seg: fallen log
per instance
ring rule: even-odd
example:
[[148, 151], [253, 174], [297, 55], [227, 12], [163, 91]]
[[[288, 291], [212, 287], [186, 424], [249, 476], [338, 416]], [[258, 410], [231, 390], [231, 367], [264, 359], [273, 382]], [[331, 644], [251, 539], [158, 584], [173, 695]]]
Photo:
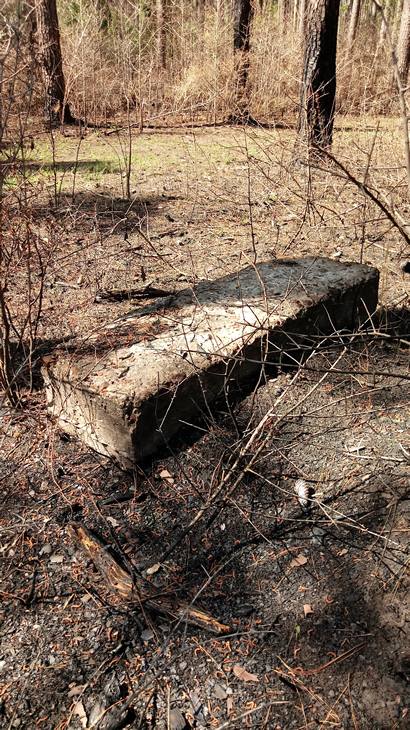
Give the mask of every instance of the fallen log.
[[185, 602], [165, 597], [152, 584], [152, 590], [147, 590], [148, 580], [144, 580], [144, 587], [137, 585], [133, 577], [113, 548], [105, 542], [96, 532], [89, 529], [81, 523], [72, 523], [68, 529], [85, 554], [92, 562], [102, 577], [110, 591], [128, 603], [142, 605], [149, 610], [177, 621], [183, 621], [187, 623], [207, 630], [218, 635], [229, 632], [230, 627], [222, 623], [207, 613]]

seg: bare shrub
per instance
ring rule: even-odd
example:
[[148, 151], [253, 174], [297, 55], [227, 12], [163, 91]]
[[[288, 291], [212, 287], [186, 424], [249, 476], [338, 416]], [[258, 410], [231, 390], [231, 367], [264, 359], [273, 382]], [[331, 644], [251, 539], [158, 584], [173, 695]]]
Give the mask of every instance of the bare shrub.
[[46, 272], [52, 251], [52, 244], [48, 236], [40, 234], [32, 219], [30, 209], [20, 210], [17, 217], [11, 212], [2, 211], [3, 230], [2, 245], [0, 252], [0, 324], [1, 334], [0, 383], [11, 403], [16, 406], [20, 403], [21, 396], [19, 387], [23, 373], [27, 375], [26, 385], [33, 386], [33, 356], [38, 337], [42, 311]]
[[34, 108], [35, 65], [30, 49], [32, 26], [32, 8], [24, 2], [19, 6], [8, 2], [4, 9], [2, 30], [0, 37], [0, 212], [1, 233], [0, 254], [0, 386], [13, 406], [21, 404], [20, 377], [24, 370], [28, 377], [28, 384], [32, 387], [33, 369], [33, 354], [38, 334], [42, 310], [46, 270], [51, 251], [49, 236], [41, 233], [33, 218], [32, 211], [33, 191], [27, 177], [27, 156], [31, 146], [30, 127]]
[[[235, 106], [233, 59], [233, 27], [230, 3], [206, 3], [202, 12], [198, 12], [197, 4], [183, 0], [173, 0], [167, 4], [165, 20], [165, 64], [157, 64], [157, 29], [154, 3], [127, 3], [122, 0], [108, 9], [104, 3], [85, 3], [78, 5], [64, 0], [60, 5], [60, 23], [68, 94], [79, 116], [95, 121], [123, 114], [127, 109], [127, 99], [132, 100], [137, 120], [142, 112], [146, 120], [157, 118], [162, 114], [191, 114], [213, 121], [229, 118]], [[298, 104], [302, 57], [301, 24], [283, 16], [277, 3], [256, 3], [251, 35], [250, 68], [250, 105], [252, 115], [268, 122], [284, 118], [289, 122], [294, 119]], [[388, 61], [389, 53], [382, 27], [383, 18], [366, 11], [362, 15], [353, 47], [349, 47], [347, 10], [342, 8], [339, 37], [338, 70], [338, 108], [344, 114], [389, 114], [397, 111], [397, 100], [392, 92], [392, 73]]]

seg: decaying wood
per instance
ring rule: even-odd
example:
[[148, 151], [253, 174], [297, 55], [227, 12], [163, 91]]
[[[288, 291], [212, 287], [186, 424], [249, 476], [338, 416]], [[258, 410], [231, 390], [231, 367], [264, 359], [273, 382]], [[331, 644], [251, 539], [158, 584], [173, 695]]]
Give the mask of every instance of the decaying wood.
[[172, 292], [155, 287], [151, 285], [148, 285], [143, 288], [129, 289], [112, 289], [108, 290], [106, 289], [97, 291], [94, 302], [98, 303], [106, 301], [111, 301], [115, 302], [120, 301], [142, 299], [157, 298], [169, 296]]
[[79, 523], [75, 523], [69, 526], [70, 532], [77, 540], [106, 582], [111, 591], [118, 593], [123, 599], [131, 599], [134, 594], [134, 586], [132, 577], [121, 563], [119, 558], [115, 555], [110, 546], [106, 545], [98, 535]]
[[73, 523], [68, 528], [71, 535], [78, 543], [84, 552], [91, 560], [103, 578], [110, 590], [126, 601], [132, 603], [143, 604], [147, 609], [176, 620], [181, 620], [193, 625], [198, 626], [216, 634], [222, 634], [229, 631], [230, 627], [221, 623], [210, 615], [184, 602], [173, 600], [158, 594], [152, 585], [152, 592], [146, 590], [149, 581], [145, 581], [144, 588], [134, 582], [133, 578], [113, 549], [103, 541], [101, 537], [81, 523]]

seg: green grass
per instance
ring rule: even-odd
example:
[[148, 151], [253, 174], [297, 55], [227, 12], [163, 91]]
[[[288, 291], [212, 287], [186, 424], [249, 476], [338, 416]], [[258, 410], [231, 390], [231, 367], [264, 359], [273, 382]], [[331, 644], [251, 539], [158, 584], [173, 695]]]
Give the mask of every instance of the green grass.
[[[20, 157], [21, 167], [17, 172], [13, 169], [4, 187], [15, 189], [21, 184], [35, 185], [39, 184], [63, 192], [77, 192], [103, 186], [112, 190], [113, 194], [123, 194], [123, 180], [128, 163], [128, 133], [106, 136], [91, 132], [85, 138], [67, 137], [55, 132], [52, 139], [49, 135], [43, 135], [35, 140], [33, 148], [26, 148]], [[131, 176], [135, 184], [138, 179], [153, 177], [196, 169], [199, 176], [221, 166], [243, 164], [245, 158], [244, 139], [241, 130], [193, 132], [187, 131], [171, 133], [153, 133], [135, 134], [132, 139]], [[258, 147], [248, 140], [248, 154], [258, 156]]]

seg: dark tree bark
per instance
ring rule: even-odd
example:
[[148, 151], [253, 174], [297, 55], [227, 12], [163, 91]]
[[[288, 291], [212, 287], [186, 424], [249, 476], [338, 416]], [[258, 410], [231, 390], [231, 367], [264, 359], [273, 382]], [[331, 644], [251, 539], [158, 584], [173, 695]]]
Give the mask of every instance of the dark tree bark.
[[157, 61], [159, 68], [164, 69], [166, 68], [166, 31], [165, 22], [166, 4], [166, 0], [156, 0], [156, 20], [157, 42]]
[[40, 67], [45, 89], [45, 113], [47, 121], [52, 124], [61, 123], [69, 124], [75, 122], [66, 99], [66, 90], [63, 69], [56, 0], [36, 0], [35, 9], [36, 13], [37, 59]]
[[335, 105], [336, 83], [336, 57], [338, 24], [340, 0], [311, 0], [307, 16], [306, 27], [306, 39], [301, 94], [301, 102], [299, 124], [299, 130], [301, 134], [307, 141], [309, 147], [325, 148], [331, 145], [332, 137]]
[[253, 4], [252, 0], [234, 0], [234, 52], [236, 83], [236, 99], [237, 109], [233, 119], [236, 121], [246, 121], [249, 117], [248, 102], [247, 93], [248, 89], [249, 63], [250, 37], [250, 31], [253, 15]]

